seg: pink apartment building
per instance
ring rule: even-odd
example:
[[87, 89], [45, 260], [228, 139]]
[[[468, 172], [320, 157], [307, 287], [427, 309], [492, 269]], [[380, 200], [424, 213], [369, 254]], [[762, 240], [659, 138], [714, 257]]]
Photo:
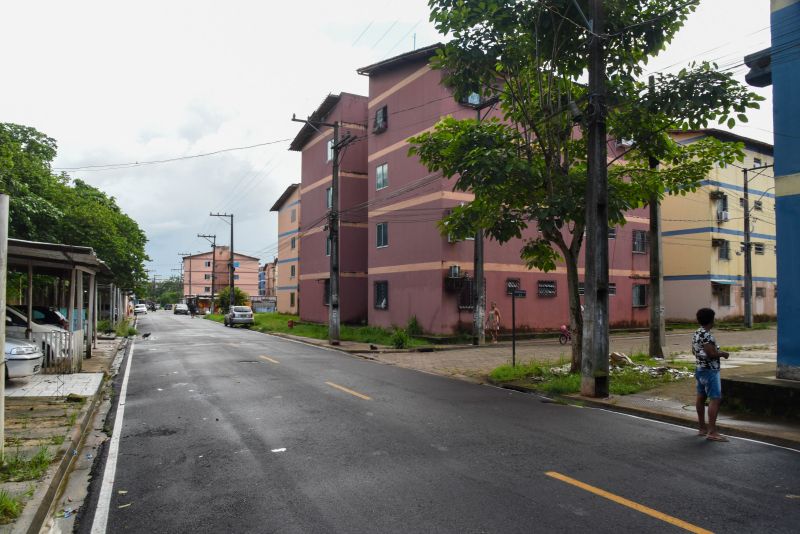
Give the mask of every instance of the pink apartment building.
[[[358, 70], [369, 78], [369, 99], [352, 95], [329, 96], [313, 115], [318, 120], [343, 122], [342, 130], [366, 137], [366, 142], [353, 144], [345, 152], [342, 205], [342, 301], [344, 322], [357, 322], [366, 317], [368, 324], [385, 327], [406, 325], [413, 315], [426, 332], [445, 334], [472, 329], [474, 241], [456, 242], [441, 234], [436, 224], [453, 206], [473, 200], [472, 194], [453, 191], [453, 183], [432, 174], [414, 157], [408, 157], [408, 138], [431, 129], [441, 117], [475, 118], [475, 110], [457, 102], [442, 82], [441, 73], [427, 66], [436, 46], [407, 53]], [[326, 189], [330, 184], [330, 166], [325, 151], [332, 132], [318, 133], [306, 125], [296, 137], [291, 149], [302, 150], [302, 195], [304, 207], [300, 233], [304, 245], [299, 259], [303, 270], [300, 287], [305, 302], [300, 316], [311, 321], [327, 322], [326, 291], [329, 266], [325, 250]], [[486, 302], [498, 302], [504, 330], [511, 327], [511, 298], [505, 294], [508, 279], [516, 280], [529, 296], [517, 302], [517, 326], [523, 329], [538, 330], [555, 329], [568, 321], [566, 271], [563, 265], [550, 274], [528, 269], [519, 257], [522, 239], [502, 245], [485, 240]], [[633, 210], [628, 216], [626, 226], [610, 230], [611, 325], [616, 326], [646, 325], [649, 319], [647, 292], [649, 265], [647, 246], [647, 210]]]
[[[199, 308], [204, 311], [209, 309], [212, 293], [217, 296], [223, 288], [228, 287], [230, 282], [229, 265], [231, 255], [229, 246], [217, 246], [214, 251], [207, 252], [184, 257], [184, 295], [186, 299], [195, 298]], [[258, 295], [259, 287], [258, 273], [259, 267], [259, 260], [255, 257], [234, 253], [234, 285], [250, 296]]]
[[275, 294], [277, 299], [276, 308], [279, 313], [297, 314], [300, 306], [299, 289], [299, 264], [300, 238], [299, 232], [301, 215], [300, 184], [291, 184], [273, 205], [270, 211], [278, 213], [278, 257], [275, 267], [277, 271], [275, 274], [276, 280]]
[[[337, 95], [329, 94], [312, 114], [310, 120], [331, 124], [335, 121], [341, 124], [340, 133], [342, 137], [349, 135], [357, 139], [341, 152], [339, 166], [339, 210], [342, 215], [340, 227], [340, 302], [341, 321], [349, 323], [359, 323], [367, 320], [367, 221], [353, 218], [351, 214], [367, 200], [367, 144], [366, 139], [367, 97], [346, 93]], [[299, 314], [301, 319], [317, 322], [326, 322], [328, 318], [329, 269], [330, 265], [327, 218], [331, 204], [332, 164], [333, 152], [333, 129], [329, 127], [304, 125], [291, 144], [290, 150], [302, 152], [301, 196], [303, 208], [301, 216], [299, 234], [303, 243], [299, 253], [299, 264], [302, 268], [298, 290], [304, 301]]]

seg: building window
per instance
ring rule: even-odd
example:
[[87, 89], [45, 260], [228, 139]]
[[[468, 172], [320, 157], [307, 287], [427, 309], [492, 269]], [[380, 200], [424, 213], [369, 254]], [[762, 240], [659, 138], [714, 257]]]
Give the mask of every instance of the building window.
[[760, 200], [755, 200], [753, 204], [753, 209], [756, 211], [763, 211], [763, 202]]
[[297, 218], [296, 208], [291, 210], [290, 218], [290, 222], [296, 222]]
[[294, 292], [290, 292], [290, 307], [295, 307], [295, 301], [296, 301]]
[[378, 165], [376, 169], [376, 190], [379, 190], [388, 187], [388, 164], [384, 163], [385, 164]]
[[475, 290], [474, 278], [462, 278], [463, 282], [458, 297], [458, 306], [459, 310], [474, 310]]
[[296, 247], [296, 237], [292, 237], [290, 240], [290, 247], [293, 251]]
[[326, 161], [329, 162], [333, 160], [334, 154], [334, 141], [335, 140], [331, 139], [327, 141], [326, 148]]
[[212, 263], [211, 261], [205, 261], [204, 263], [204, 267], [211, 267]]
[[325, 279], [324, 281], [323, 300], [323, 305], [325, 306], [329, 306], [330, 304], [330, 290], [331, 292], [330, 285], [330, 279]]
[[325, 244], [325, 255], [330, 257], [331, 253], [331, 238], [327, 236]]
[[633, 286], [633, 304], [632, 302], [633, 307], [647, 307], [648, 285], [637, 284]]
[[762, 165], [762, 161], [760, 158], [754, 157], [753, 159], [753, 163], [754, 167], [759, 167]]
[[616, 227], [613, 227], [608, 229], [608, 239], [615, 239], [617, 235], [617, 231]]
[[234, 264], [234, 268], [238, 268], [240, 267], [240, 263], [239, 261], [235, 261]]
[[644, 254], [647, 253], [647, 232], [642, 230], [633, 230], [632, 252]]
[[539, 280], [537, 283], [537, 293], [539, 297], [557, 297], [557, 282], [554, 280]]
[[388, 223], [385, 222], [376, 224], [376, 239], [377, 247], [379, 248], [388, 246]]
[[584, 296], [585, 294], [585, 283], [583, 282], [579, 282], [578, 287], [578, 295], [580, 296]]
[[238, 274], [234, 274], [234, 280], [239, 280], [239, 276]]
[[718, 240], [718, 260], [730, 260], [730, 242], [727, 240]]
[[296, 265], [291, 265], [290, 268], [290, 278], [295, 278], [296, 274]]
[[753, 243], [754, 250], [755, 254], [760, 255], [764, 255], [765, 251], [765, 248], [764, 243]]
[[211, 274], [204, 274], [204, 279], [206, 280], [210, 280], [212, 278]]
[[722, 284], [714, 284], [713, 286], [712, 293], [717, 296], [717, 301], [719, 306], [729, 307], [731, 299], [730, 296], [730, 286]]
[[211, 292], [211, 288], [207, 286], [205, 287], [204, 288], [204, 293], [209, 293]]
[[755, 290], [755, 297], [758, 298], [765, 298], [766, 296], [766, 288], [764, 287], [756, 287]]
[[373, 133], [382, 133], [387, 129], [388, 125], [388, 110], [386, 105], [376, 110], [373, 127]]
[[374, 284], [374, 307], [377, 309], [388, 309], [388, 281], [376, 281]]
[[617, 291], [616, 284], [617, 283], [609, 283], [608, 288], [608, 295], [611, 296], [615, 296]]
[[332, 187], [330, 187], [326, 189], [326, 208], [331, 209], [333, 206], [333, 194]]
[[726, 194], [719, 192], [714, 192], [717, 193], [716, 202], [717, 222], [724, 222], [728, 220], [728, 198]]

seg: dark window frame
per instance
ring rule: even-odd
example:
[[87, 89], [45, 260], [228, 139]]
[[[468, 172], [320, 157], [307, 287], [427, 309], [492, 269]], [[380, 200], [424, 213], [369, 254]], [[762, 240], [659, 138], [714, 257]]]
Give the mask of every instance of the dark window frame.
[[389, 284], [388, 280], [377, 280], [373, 282], [374, 300], [373, 304], [375, 309], [384, 310], [389, 310]]

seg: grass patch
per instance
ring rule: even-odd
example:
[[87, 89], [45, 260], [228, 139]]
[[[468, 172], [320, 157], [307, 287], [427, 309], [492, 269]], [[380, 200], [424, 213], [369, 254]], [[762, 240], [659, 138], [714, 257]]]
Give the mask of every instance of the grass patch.
[[720, 349], [721, 350], [725, 352], [738, 352], [743, 350], [743, 346], [721, 346]]
[[[297, 315], [274, 313], [255, 313], [254, 318], [255, 323], [251, 329], [267, 333], [283, 333], [316, 339], [324, 340], [328, 338], [328, 329], [326, 324], [302, 322]], [[363, 326], [341, 325], [340, 330], [340, 340], [381, 345], [394, 346], [394, 338], [396, 329], [388, 329], [372, 326]], [[408, 347], [421, 346], [429, 344], [424, 340], [409, 335]], [[217, 314], [205, 315], [206, 319], [222, 323], [224, 320], [223, 315]], [[290, 320], [294, 322], [294, 327], [289, 329], [288, 324]]]
[[57, 446], [62, 445], [65, 441], [66, 437], [63, 435], [58, 435], [56, 436], [52, 436], [50, 439], [50, 443]]
[[39, 479], [44, 474], [55, 457], [46, 445], [41, 446], [33, 457], [29, 459], [25, 458], [17, 451], [14, 456], [7, 457], [6, 461], [0, 470], [0, 480], [7, 481], [19, 481]]
[[13, 495], [4, 490], [0, 490], [0, 522], [5, 524], [17, 519], [20, 515], [24, 506], [20, 495]]
[[542, 364], [537, 362], [531, 361], [526, 364], [522, 363], [514, 367], [510, 365], [504, 365], [494, 369], [489, 375], [494, 381], [505, 382], [524, 379], [534, 377], [543, 377], [548, 370], [548, 368]]

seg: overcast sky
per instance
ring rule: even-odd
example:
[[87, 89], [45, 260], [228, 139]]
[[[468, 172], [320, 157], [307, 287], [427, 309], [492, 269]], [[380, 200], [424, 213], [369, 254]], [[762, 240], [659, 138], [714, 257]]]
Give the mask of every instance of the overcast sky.
[[[277, 251], [277, 215], [268, 211], [283, 189], [300, 179], [300, 159], [283, 140], [293, 138], [301, 125], [290, 121], [293, 112], [302, 117], [311, 113], [327, 94], [344, 91], [367, 94], [367, 79], [356, 74], [356, 69], [386, 58], [441, 40], [428, 20], [427, 0], [345, 0], [341, 2], [302, 0], [293, 2], [172, 0], [124, 2], [95, 1], [31, 0], [0, 3], [0, 41], [2, 82], [0, 86], [0, 121], [30, 125], [56, 139], [60, 148], [54, 167], [63, 168], [160, 160], [270, 142], [275, 144], [188, 160], [110, 170], [69, 172], [114, 196], [123, 210], [138, 222], [148, 236], [149, 268], [162, 277], [174, 274], [180, 263], [178, 253], [207, 251], [210, 246], [196, 234], [217, 234], [217, 244], [229, 244], [229, 228], [223, 220], [209, 217], [210, 211], [235, 213], [235, 249], [269, 262]], [[713, 59], [743, 80], [745, 67], [738, 67], [744, 54], [769, 46], [769, 0], [705, 0], [667, 51], [646, 67], [650, 70], [676, 70], [693, 60]], [[771, 93], [767, 88], [761, 110], [750, 113], [750, 124], [734, 129], [740, 134], [772, 143]]]

